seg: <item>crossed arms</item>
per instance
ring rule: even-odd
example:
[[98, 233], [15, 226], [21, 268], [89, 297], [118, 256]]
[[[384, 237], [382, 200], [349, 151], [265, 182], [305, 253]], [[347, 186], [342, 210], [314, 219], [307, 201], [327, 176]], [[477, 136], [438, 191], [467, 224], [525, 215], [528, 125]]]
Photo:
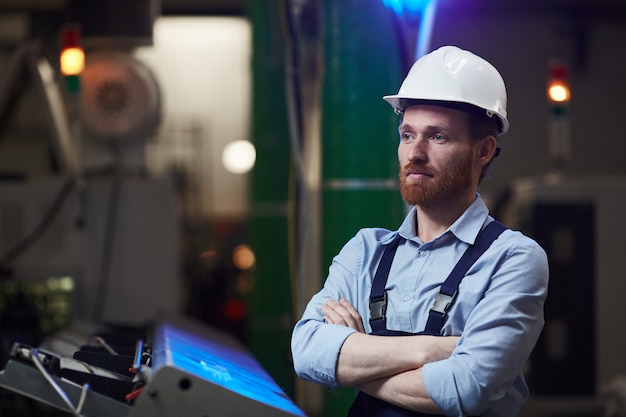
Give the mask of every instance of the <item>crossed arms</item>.
[[[461, 338], [421, 336], [388, 337], [362, 334], [369, 292], [368, 285], [359, 285], [359, 277], [368, 275], [367, 263], [359, 261], [364, 253], [373, 254], [374, 243], [367, 247], [367, 239], [358, 239], [346, 246], [334, 260], [323, 288], [312, 297], [299, 321], [295, 325], [291, 343], [295, 370], [300, 378], [320, 384], [332, 389], [340, 385], [354, 387], [382, 400], [407, 408], [433, 414], [479, 415], [490, 409], [497, 409], [501, 416], [515, 416], [529, 394], [522, 373], [523, 367], [534, 346], [543, 326], [543, 305], [546, 295], [548, 276], [547, 258], [544, 251], [535, 243], [519, 234], [510, 232], [502, 242], [496, 241], [489, 255], [476, 267], [471, 280], [465, 280], [464, 288], [449, 315], [444, 334], [463, 334]], [[420, 290], [425, 303], [416, 303], [400, 322], [392, 315], [392, 329], [423, 329], [424, 310], [434, 295]], [[435, 284], [436, 278], [425, 277], [424, 285]], [[400, 272], [410, 267], [406, 262], [397, 264]], [[408, 284], [399, 276], [398, 289]]]
[[341, 348], [337, 364], [336, 375], [338, 381], [341, 385], [354, 387], [370, 395], [401, 407], [426, 413], [441, 414], [442, 412], [430, 397], [423, 382], [421, 368], [424, 364], [449, 358], [460, 337], [441, 337], [421, 335], [397, 337], [384, 337], [365, 334], [360, 315], [347, 300], [342, 299], [337, 302], [329, 299], [321, 309], [327, 323], [347, 326], [358, 331], [348, 336]]

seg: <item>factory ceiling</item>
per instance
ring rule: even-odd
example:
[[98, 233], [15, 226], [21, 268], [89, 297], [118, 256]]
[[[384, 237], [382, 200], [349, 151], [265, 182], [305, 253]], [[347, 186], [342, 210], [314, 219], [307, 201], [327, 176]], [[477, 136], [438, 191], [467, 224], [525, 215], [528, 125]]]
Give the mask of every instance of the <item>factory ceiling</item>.
[[[160, 4], [163, 14], [192, 14], [215, 15], [230, 15], [243, 14], [245, 11], [245, 0], [150, 0], [156, 5]], [[26, 11], [35, 12], [56, 11], [65, 9], [73, 0], [0, 0], [0, 12], [11, 12]], [[81, 0], [85, 2], [93, 1], [95, 0]]]
[[[548, 13], [553, 12], [576, 11], [591, 13], [590, 17], [603, 17], [622, 18], [626, 17], [626, 0], [525, 0], [521, 1], [483, 0], [439, 0], [439, 7], [471, 9], [478, 12]], [[156, 4], [160, 4], [163, 14], [222, 15], [238, 15], [245, 13], [246, 0], [151, 0]], [[65, 9], [72, 0], [0, 0], [0, 12], [14, 11], [48, 11]], [[85, 2], [98, 0], [80, 0]], [[312, 0], [320, 3], [324, 0]]]
[[[95, 36], [89, 32], [92, 27], [107, 28], [122, 24], [132, 28], [137, 25], [131, 23], [136, 20], [149, 25], [157, 15], [171, 16], [178, 15], [213, 16], [245, 16], [248, 2], [269, 0], [131, 0], [108, 0], [104, 2], [100, 0], [0, 0], [0, 50], [12, 46], [22, 39], [32, 36], [46, 38], [54, 34], [63, 23], [79, 21], [84, 24], [85, 37]], [[524, 0], [520, 1], [506, 0], [438, 0], [438, 13], [460, 13], [466, 16], [473, 14], [515, 15], [556, 15], [566, 17], [578, 28], [584, 28], [588, 22], [596, 20], [621, 23], [626, 20], [626, 0]], [[316, 7], [330, 0], [308, 0]], [[286, 0], [283, 4], [291, 4]]]

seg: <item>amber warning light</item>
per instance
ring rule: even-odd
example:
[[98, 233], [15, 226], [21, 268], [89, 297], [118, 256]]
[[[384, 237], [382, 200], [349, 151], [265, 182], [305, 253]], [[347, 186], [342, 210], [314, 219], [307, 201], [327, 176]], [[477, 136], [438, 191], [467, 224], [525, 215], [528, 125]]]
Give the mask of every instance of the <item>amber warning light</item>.
[[568, 79], [568, 72], [566, 66], [559, 63], [560, 64], [555, 64], [550, 67], [549, 81], [548, 85], [547, 94], [550, 101], [557, 103], [569, 102], [571, 94]]
[[80, 37], [81, 39], [80, 29], [76, 27], [71, 27], [63, 30], [61, 37], [60, 69], [62, 74], [66, 76], [79, 75], [82, 73], [85, 65], [85, 55], [81, 46]]

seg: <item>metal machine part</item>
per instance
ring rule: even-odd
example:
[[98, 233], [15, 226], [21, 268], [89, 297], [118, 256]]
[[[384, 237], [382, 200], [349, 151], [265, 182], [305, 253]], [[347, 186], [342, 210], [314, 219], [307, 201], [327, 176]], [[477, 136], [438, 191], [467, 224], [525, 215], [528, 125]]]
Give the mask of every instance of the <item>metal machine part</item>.
[[81, 79], [81, 119], [85, 139], [122, 144], [128, 142], [145, 141], [154, 134], [159, 124], [161, 115], [160, 91], [156, 79], [148, 67], [124, 52], [112, 52], [105, 51], [89, 54], [87, 64]]
[[[131, 406], [90, 389], [87, 385], [81, 385], [69, 379], [61, 377], [61, 372], [67, 364], [67, 359], [64, 361], [56, 355], [23, 345], [15, 344], [4, 368], [0, 373], [0, 387], [36, 400], [56, 408], [70, 412], [76, 415], [109, 416], [124, 416], [128, 414]], [[101, 372], [91, 368], [92, 372], [99, 373]], [[110, 378], [113, 374], [108, 373]], [[66, 362], [63, 366], [61, 362]]]
[[274, 417], [305, 416], [254, 358], [232, 337], [212, 328], [178, 317], [162, 321], [149, 332], [148, 343], [140, 337], [135, 340], [115, 334], [106, 334], [95, 336], [70, 358], [18, 343], [14, 344], [9, 358], [0, 374], [0, 387], [71, 413], [76, 416], [85, 415], [96, 417], [120, 417], [249, 416]]

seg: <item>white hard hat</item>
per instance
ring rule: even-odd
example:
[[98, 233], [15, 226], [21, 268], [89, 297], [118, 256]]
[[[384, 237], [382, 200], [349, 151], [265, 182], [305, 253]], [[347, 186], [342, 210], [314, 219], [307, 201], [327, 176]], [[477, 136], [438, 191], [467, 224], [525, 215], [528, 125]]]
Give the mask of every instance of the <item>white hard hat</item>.
[[501, 122], [500, 134], [505, 133], [509, 127], [506, 110], [507, 96], [504, 81], [496, 68], [484, 59], [470, 52], [454, 46], [444, 46], [422, 57], [414, 63], [396, 95], [390, 95], [382, 97], [399, 113], [403, 112], [407, 99], [441, 101], [467, 103], [485, 110], [489, 117], [498, 116]]

